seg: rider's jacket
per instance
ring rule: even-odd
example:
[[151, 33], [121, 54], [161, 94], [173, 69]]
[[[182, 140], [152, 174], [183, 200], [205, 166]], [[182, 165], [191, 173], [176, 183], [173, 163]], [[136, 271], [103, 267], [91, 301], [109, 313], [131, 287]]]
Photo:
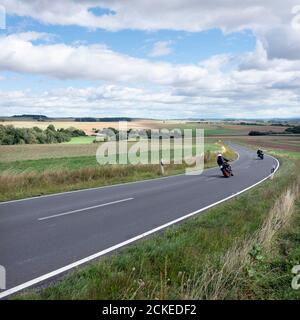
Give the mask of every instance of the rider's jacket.
[[224, 163], [230, 161], [222, 156], [218, 156], [217, 160], [217, 164], [220, 166], [222, 166]]

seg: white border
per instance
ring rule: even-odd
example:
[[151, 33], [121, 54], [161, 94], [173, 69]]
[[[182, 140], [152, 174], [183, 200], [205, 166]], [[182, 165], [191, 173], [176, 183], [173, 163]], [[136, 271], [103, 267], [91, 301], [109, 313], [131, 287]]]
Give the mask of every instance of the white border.
[[280, 166], [279, 162], [274, 156], [267, 155], [277, 161], [277, 166], [275, 171], [256, 183], [232, 195], [214, 203], [205, 207], [162, 225], [118, 244], [82, 259], [63, 267], [29, 281], [0, 293], [0, 299], [1, 299], [43, 281], [58, 275], [83, 264], [102, 256], [113, 251], [143, 238], [154, 233], [186, 219], [226, 201], [239, 195], [247, 191], [260, 184], [269, 178], [276, 173]]

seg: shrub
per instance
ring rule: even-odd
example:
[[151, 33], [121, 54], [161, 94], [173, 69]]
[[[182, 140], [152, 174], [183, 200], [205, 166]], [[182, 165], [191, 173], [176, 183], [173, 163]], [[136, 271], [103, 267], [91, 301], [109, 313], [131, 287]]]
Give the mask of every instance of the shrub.
[[[10, 125], [8, 126], [0, 125], [0, 145], [30, 144], [60, 143], [69, 141], [73, 135], [69, 132], [65, 132], [57, 131], [53, 125], [49, 125], [45, 131], [37, 127], [31, 128], [16, 128]], [[76, 134], [80, 134], [80, 130], [76, 133]], [[75, 127], [73, 131], [76, 131]]]

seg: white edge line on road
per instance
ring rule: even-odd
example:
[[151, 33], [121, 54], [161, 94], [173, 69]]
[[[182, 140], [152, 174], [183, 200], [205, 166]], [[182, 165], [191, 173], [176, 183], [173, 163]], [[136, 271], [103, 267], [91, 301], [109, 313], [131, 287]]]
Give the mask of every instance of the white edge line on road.
[[269, 178], [276, 173], [279, 168], [280, 164], [278, 160], [272, 156], [268, 156], [272, 158], [277, 161], [277, 166], [274, 172], [268, 175], [268, 176], [254, 184], [228, 197], [214, 203], [205, 207], [174, 220], [167, 223], [158, 227], [136, 236], [130, 239], [115, 245], [111, 247], [94, 254], [63, 267], [39, 277], [36, 278], [17, 286], [0, 293], [0, 299], [6, 297], [50, 278], [58, 275], [83, 264], [102, 256], [115, 250], [125, 246], [143, 238], [156, 232], [166, 228], [170, 226], [193, 216], [201, 212], [211, 208], [217, 205], [237, 196], [247, 191], [260, 184]]
[[[45, 195], [31, 197], [27, 198], [12, 200], [0, 202], [0, 206], [3, 205], [17, 202], [41, 199], [48, 197], [58, 196], [62, 196], [66, 194], [70, 194], [78, 192], [82, 192], [100, 189], [107, 188], [122, 186], [124, 186], [132, 184], [142, 183], [161, 180], [168, 179], [180, 176], [186, 175], [186, 173], [181, 173], [177, 174], [168, 176], [147, 179], [121, 183], [103, 186], [91, 188], [82, 189], [69, 191], [62, 192]], [[237, 155], [237, 159], [236, 159], [231, 163], [233, 163], [237, 162], [240, 158], [240, 154], [236, 151], [235, 152]], [[211, 167], [213, 168], [208, 168], [203, 170], [203, 172], [219, 168], [217, 167]], [[243, 146], [240, 147], [244, 148]]]
[[75, 210], [62, 213], [53, 215], [40, 218], [37, 219], [40, 221], [46, 220], [50, 219], [63, 216], [72, 214], [97, 208], [107, 206], [124, 202], [132, 200], [134, 200], [134, 198], [126, 198], [128, 199], [123, 199], [110, 202], [98, 205], [93, 206]]

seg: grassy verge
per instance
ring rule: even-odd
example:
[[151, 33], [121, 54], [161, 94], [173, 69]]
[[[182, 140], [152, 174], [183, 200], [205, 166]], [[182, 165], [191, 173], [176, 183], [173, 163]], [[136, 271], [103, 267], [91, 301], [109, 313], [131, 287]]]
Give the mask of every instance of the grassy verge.
[[[42, 290], [31, 290], [17, 297], [19, 299], [182, 299], [190, 298], [215, 299], [282, 298], [286, 296], [290, 298], [300, 298], [299, 291], [294, 291], [288, 286], [291, 280], [290, 265], [300, 262], [300, 250], [295, 247], [299, 244], [300, 212], [295, 210], [295, 201], [299, 201], [297, 192], [293, 189], [297, 185], [299, 177], [294, 173], [299, 172], [299, 166], [294, 162], [283, 160], [281, 169], [275, 177], [246, 193], [201, 215], [191, 219], [180, 225], [169, 228], [164, 233], [142, 241], [123, 250], [118, 254], [104, 258], [72, 272], [59, 282], [52, 286]], [[276, 270], [271, 261], [281, 261], [283, 257], [276, 244], [282, 235], [294, 244], [289, 244], [289, 263], [281, 268], [281, 262]], [[284, 290], [278, 289], [284, 279]], [[282, 216], [282, 212], [289, 212]]]
[[[280, 214], [284, 219], [279, 219], [275, 222], [281, 224], [278, 229], [277, 236], [273, 238], [272, 246], [267, 247], [263, 245], [258, 245], [256, 241], [251, 263], [248, 263], [248, 277], [243, 273], [241, 278], [243, 285], [240, 291], [240, 296], [244, 298], [253, 299], [300, 299], [300, 291], [291, 288], [292, 279], [296, 275], [292, 273], [293, 266], [300, 265], [300, 252], [299, 248], [300, 240], [300, 219], [299, 184], [292, 190], [298, 193], [298, 199], [296, 199], [292, 216], [286, 218], [285, 215], [288, 211], [287, 209], [281, 211]], [[291, 195], [286, 193], [286, 200]]]
[[[97, 162], [95, 157], [74, 157], [55, 159], [47, 159], [20, 161], [9, 163], [6, 162], [0, 163], [0, 201], [4, 201], [9, 200], [54, 193], [109, 185], [120, 183], [156, 178], [161, 176], [159, 165], [110, 165], [100, 166]], [[180, 165], [169, 164], [165, 168], [165, 176], [183, 173], [186, 168], [184, 164]], [[206, 168], [215, 166], [215, 160], [216, 156], [215, 152], [206, 151], [204, 159]], [[229, 159], [235, 159], [235, 153], [228, 147], [224, 153]]]

